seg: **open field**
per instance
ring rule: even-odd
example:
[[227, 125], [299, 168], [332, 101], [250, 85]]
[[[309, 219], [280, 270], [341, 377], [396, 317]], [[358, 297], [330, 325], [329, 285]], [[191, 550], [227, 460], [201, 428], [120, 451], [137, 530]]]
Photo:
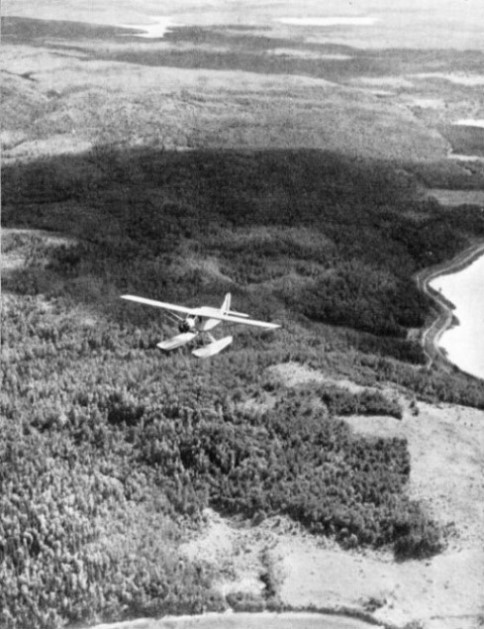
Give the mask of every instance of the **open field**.
[[[484, 616], [479, 593], [484, 588], [482, 467], [484, 390], [481, 383], [449, 368], [442, 360], [429, 366], [418, 337], [435, 315], [430, 298], [413, 281], [483, 237], [484, 162], [449, 159], [455, 140], [448, 132], [459, 119], [484, 119], [482, 87], [483, 39], [472, 28], [481, 5], [471, 0], [456, 18], [452, 37], [444, 42], [445, 18], [436, 15], [424, 44], [419, 26], [428, 22], [428, 13], [382, 9], [378, 16], [346, 7], [344, 19], [364, 19], [360, 26], [292, 26], [285, 18], [301, 18], [288, 3], [247, 3], [243, 21], [239, 3], [170, 6], [160, 2], [90, 4], [88, 25], [85, 5], [40, 1], [33, 16], [26, 3], [9, 0], [2, 12], [2, 387], [0, 391], [2, 479], [7, 480], [0, 545], [5, 568], [0, 576], [1, 625], [7, 629], [48, 629], [190, 613], [194, 623], [231, 626], [241, 618], [225, 610], [262, 612], [242, 622], [294, 623], [294, 616], [269, 616], [269, 610], [308, 608], [351, 613], [400, 628], [475, 629]], [[155, 345], [174, 329], [155, 312], [120, 302], [124, 292], [188, 304], [215, 303], [230, 290], [237, 309], [284, 325], [276, 334], [236, 330], [233, 346], [211, 362], [194, 362], [187, 353], [160, 354]], [[160, 39], [139, 38], [135, 26], [169, 16], [175, 25]], [[303, 616], [297, 626], [362, 627], [356, 619]], [[191, 627], [191, 620], [131, 620], [128, 627]], [[307, 2], [308, 16], [333, 18], [337, 3]]]

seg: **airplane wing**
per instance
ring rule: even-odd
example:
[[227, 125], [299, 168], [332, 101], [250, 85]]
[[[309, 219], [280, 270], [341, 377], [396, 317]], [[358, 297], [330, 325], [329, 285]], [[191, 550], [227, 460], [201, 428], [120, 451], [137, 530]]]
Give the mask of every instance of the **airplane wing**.
[[194, 316], [198, 316], [207, 319], [213, 319], [259, 327], [267, 329], [276, 329], [282, 327], [278, 324], [255, 320], [242, 313], [235, 316], [235, 314], [223, 314], [219, 309], [207, 307], [193, 308], [189, 308], [173, 304], [130, 295], [122, 295], [121, 298], [131, 301], [164, 309], [174, 312], [178, 312]]
[[224, 314], [214, 309], [214, 311], [209, 313], [204, 308], [196, 308], [189, 311], [192, 315], [229, 322], [265, 328], [266, 329], [276, 329], [282, 327], [278, 324], [270, 323], [243, 317]]
[[131, 301], [164, 309], [175, 312], [180, 312], [186, 314], [193, 314], [194, 310], [189, 308], [173, 304], [158, 301], [136, 296], [130, 295], [122, 295], [121, 298]]

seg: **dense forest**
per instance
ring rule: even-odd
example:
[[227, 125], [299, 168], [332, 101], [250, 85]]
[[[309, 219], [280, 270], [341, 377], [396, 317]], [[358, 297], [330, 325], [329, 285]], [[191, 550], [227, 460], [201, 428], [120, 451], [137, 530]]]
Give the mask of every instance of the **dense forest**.
[[[8, 262], [3, 273], [1, 428], [0, 624], [7, 629], [61, 626], [67, 622], [222, 608], [227, 604], [212, 588], [211, 568], [179, 558], [183, 528], [199, 521], [206, 506], [250, 518], [284, 513], [317, 534], [330, 535], [346, 546], [392, 547], [398, 558], [431, 556], [444, 546], [442, 530], [404, 493], [411, 465], [405, 440], [369, 439], [352, 433], [341, 417], [354, 414], [402, 415], [398, 402], [370, 387], [358, 394], [325, 384], [289, 389], [271, 376], [269, 366], [293, 360], [334, 374], [348, 375], [363, 385], [393, 382], [424, 399], [453, 401], [484, 408], [483, 388], [467, 377], [427, 369], [420, 345], [408, 332], [423, 325], [433, 308], [411, 279], [417, 270], [449, 258], [484, 231], [482, 212], [472, 206], [459, 216], [420, 196], [414, 176], [397, 165], [359, 160], [315, 151], [153, 153], [98, 146], [88, 154], [3, 167], [2, 203], [3, 255]], [[238, 310], [284, 324], [278, 333], [237, 330], [234, 345], [214, 360], [197, 363], [185, 350], [164, 356], [155, 344], [172, 329], [158, 311], [122, 302], [118, 296], [125, 292], [191, 304], [217, 304], [229, 289]]]
[[[94, 277], [110, 289], [136, 289], [180, 299], [218, 290], [221, 285], [241, 287], [239, 300], [264, 289], [275, 299], [314, 320], [340, 324], [386, 336], [405, 337], [408, 328], [421, 326], [430, 306], [411, 280], [414, 271], [451, 257], [465, 245], [469, 237], [484, 233], [484, 221], [477, 207], [463, 216], [444, 212], [433, 199], [418, 199], [414, 177], [385, 163], [370, 162], [314, 151], [152, 153], [139, 151], [128, 155], [101, 145], [84, 157], [46, 159], [26, 166], [5, 166], [3, 189], [3, 224], [58, 230], [79, 240], [77, 245], [52, 252], [49, 268], [71, 286], [87, 276]], [[209, 277], [189, 259], [215, 259], [219, 269]]]

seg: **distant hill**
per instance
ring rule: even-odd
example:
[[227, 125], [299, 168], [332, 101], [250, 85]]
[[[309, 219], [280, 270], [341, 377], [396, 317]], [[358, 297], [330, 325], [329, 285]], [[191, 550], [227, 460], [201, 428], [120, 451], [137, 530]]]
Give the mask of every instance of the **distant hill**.
[[[121, 145], [176, 149], [201, 148], [312, 148], [341, 151], [350, 155], [405, 160], [425, 160], [443, 158], [449, 148], [437, 131], [429, 127], [410, 111], [389, 100], [355, 88], [343, 86], [318, 76], [309, 76], [316, 66], [295, 66], [279, 60], [276, 65], [263, 54], [220, 50], [210, 43], [200, 52], [193, 45], [181, 47], [177, 41], [167, 44], [140, 44], [127, 39], [109, 40], [114, 31], [104, 28], [60, 23], [51, 31], [39, 21], [28, 20], [27, 37], [20, 27], [26, 21], [10, 20], [5, 32], [4, 63], [3, 124], [4, 159], [33, 159], [47, 153], [81, 151], [96, 143], [117, 143]], [[12, 133], [20, 128], [23, 133], [12, 142]], [[100, 44], [102, 34], [109, 38]], [[19, 41], [23, 36], [28, 45]]]

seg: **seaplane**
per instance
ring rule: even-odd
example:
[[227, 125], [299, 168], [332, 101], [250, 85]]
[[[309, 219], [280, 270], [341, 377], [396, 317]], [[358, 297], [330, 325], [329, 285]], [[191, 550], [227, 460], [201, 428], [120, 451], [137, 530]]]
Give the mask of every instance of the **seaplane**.
[[179, 334], [157, 344], [159, 348], [165, 351], [171, 351], [192, 342], [199, 334], [202, 339], [206, 335], [210, 343], [194, 350], [191, 353], [198, 358], [207, 358], [219, 353], [233, 342], [232, 335], [216, 340], [209, 332], [223, 322], [254, 326], [268, 330], [280, 328], [279, 324], [266, 322], [253, 319], [247, 314], [231, 310], [231, 294], [227, 293], [220, 308], [203, 306], [196, 308], [192, 308], [131, 295], [122, 295], [121, 298], [130, 301], [163, 309], [169, 316], [178, 327]]

